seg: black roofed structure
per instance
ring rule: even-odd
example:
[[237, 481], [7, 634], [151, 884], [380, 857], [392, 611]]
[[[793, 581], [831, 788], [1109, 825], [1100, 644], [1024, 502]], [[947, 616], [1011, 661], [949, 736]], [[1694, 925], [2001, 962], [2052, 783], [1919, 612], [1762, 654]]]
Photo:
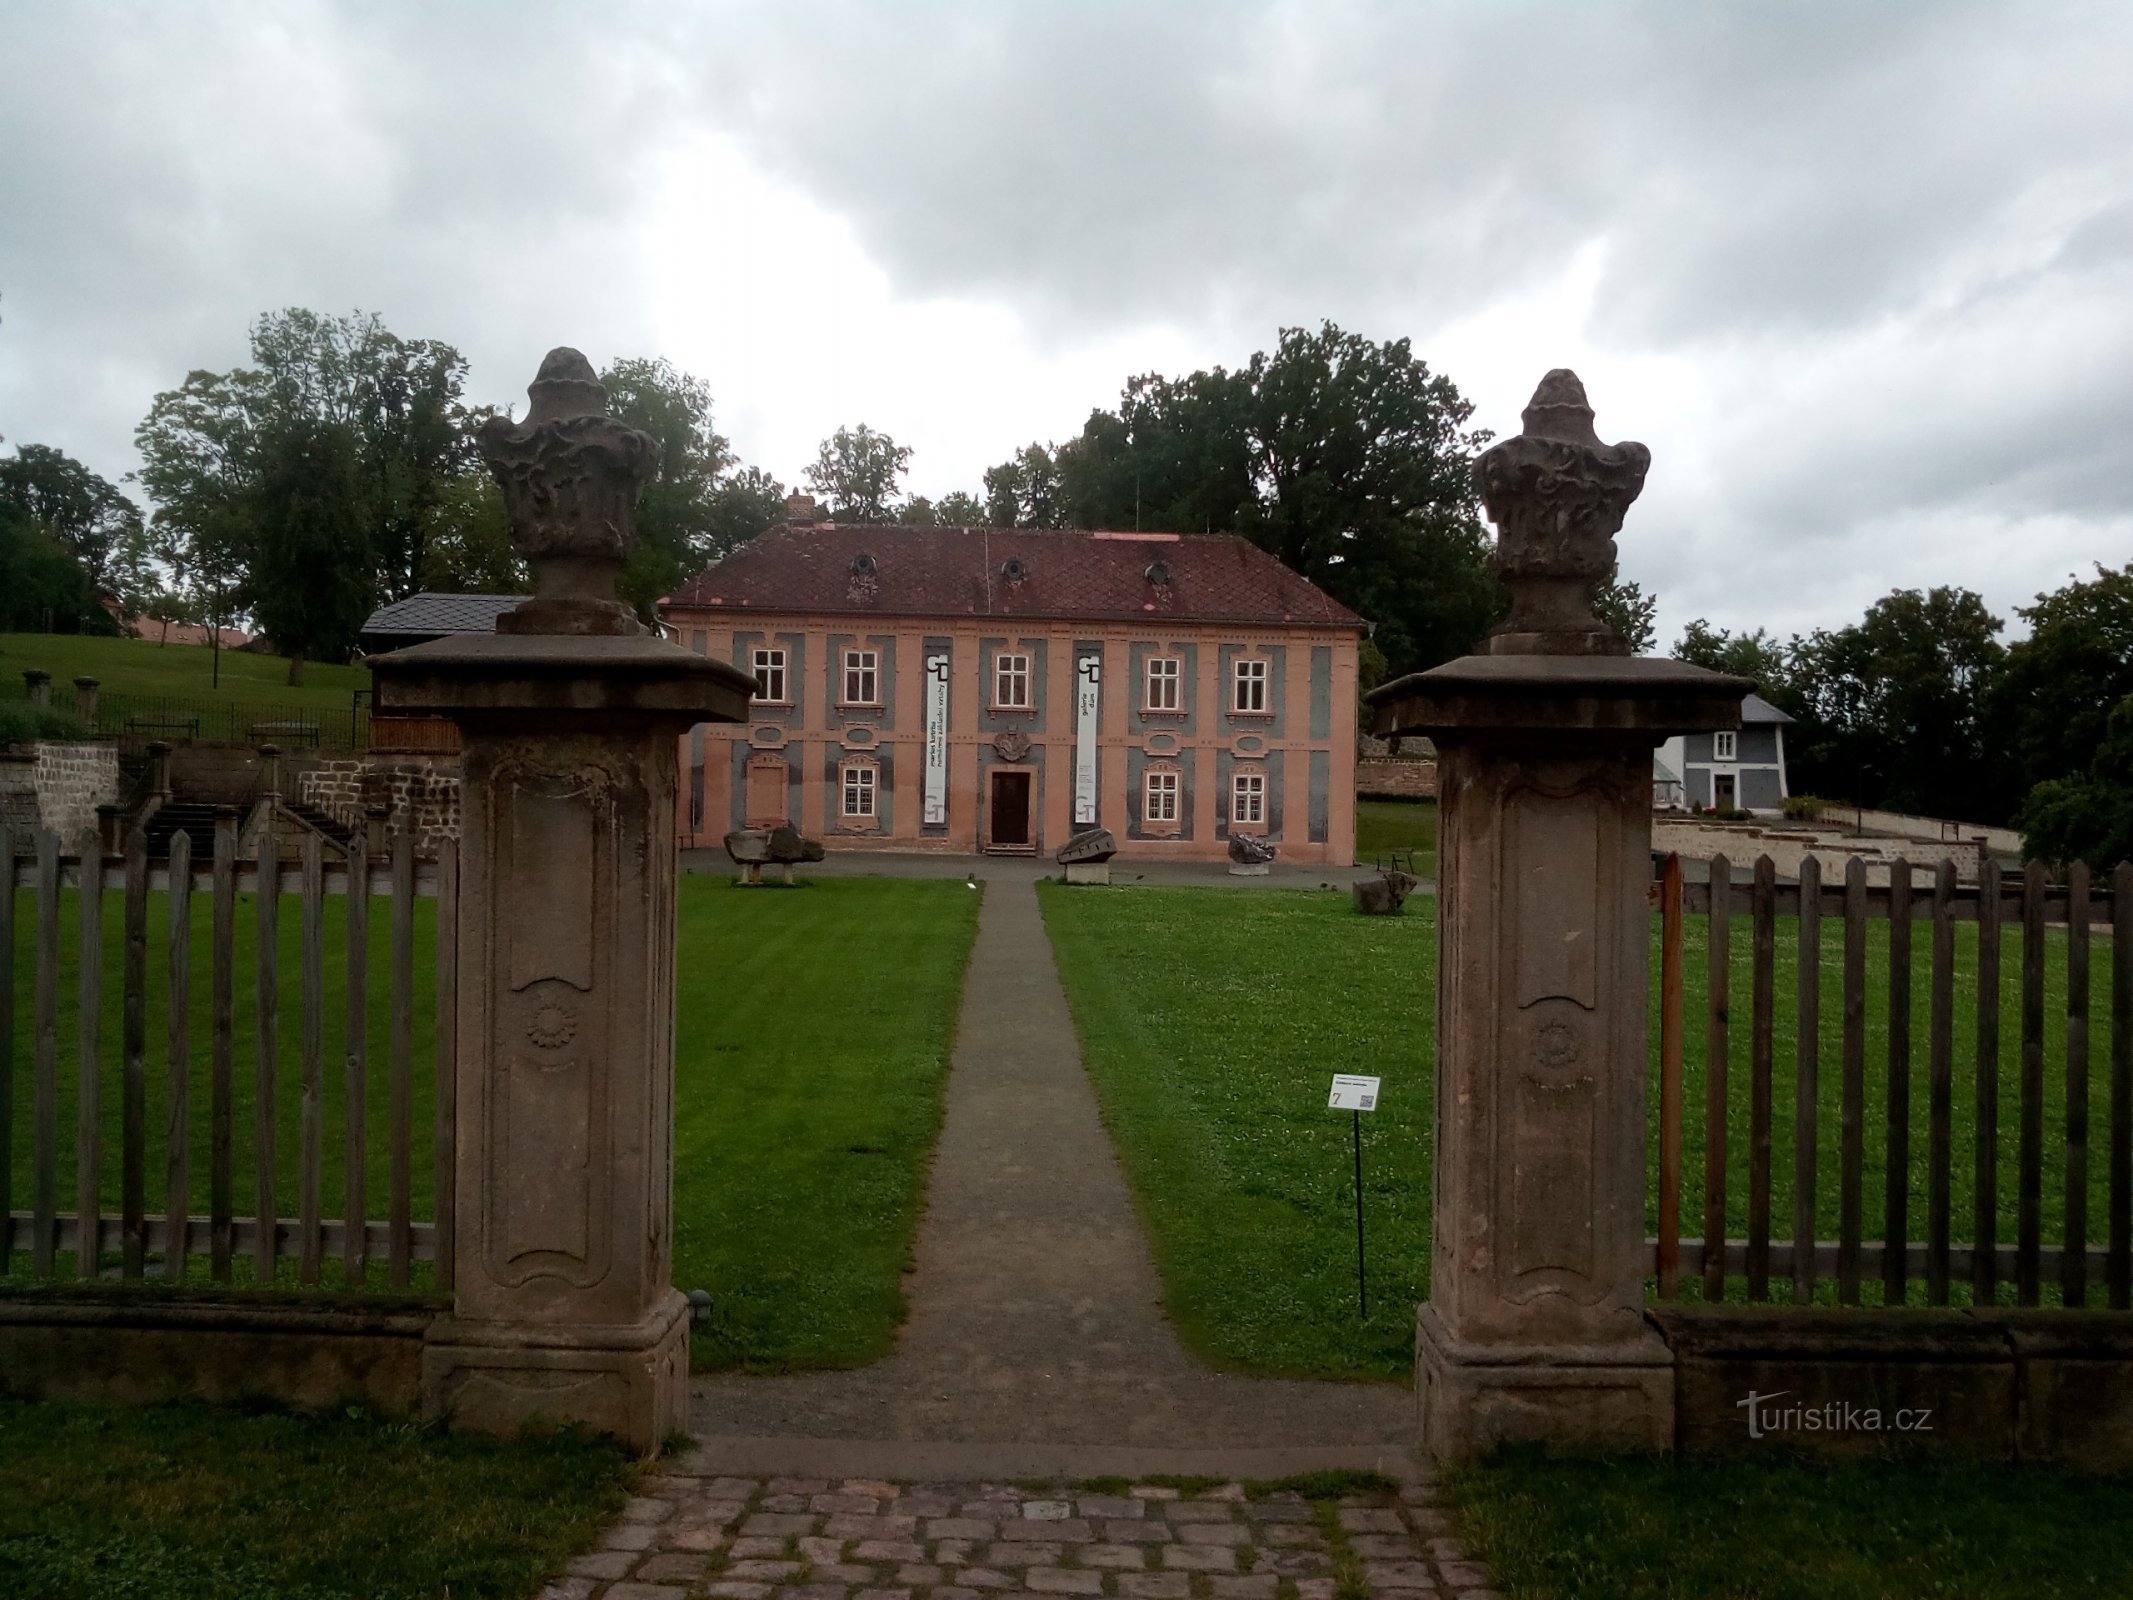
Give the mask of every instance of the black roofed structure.
[[517, 607], [528, 596], [517, 594], [423, 593], [381, 606], [366, 621], [357, 637], [363, 654], [380, 654], [446, 636], [495, 632], [496, 617]]

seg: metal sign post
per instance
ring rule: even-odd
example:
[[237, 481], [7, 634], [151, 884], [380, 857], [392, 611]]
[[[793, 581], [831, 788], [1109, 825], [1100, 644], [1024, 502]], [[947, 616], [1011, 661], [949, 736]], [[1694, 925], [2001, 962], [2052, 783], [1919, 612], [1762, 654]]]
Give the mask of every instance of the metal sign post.
[[1359, 1319], [1367, 1321], [1367, 1294], [1360, 1125], [1361, 1113], [1376, 1108], [1381, 1080], [1377, 1077], [1354, 1075], [1334, 1075], [1329, 1103], [1331, 1109], [1350, 1109], [1352, 1115]]

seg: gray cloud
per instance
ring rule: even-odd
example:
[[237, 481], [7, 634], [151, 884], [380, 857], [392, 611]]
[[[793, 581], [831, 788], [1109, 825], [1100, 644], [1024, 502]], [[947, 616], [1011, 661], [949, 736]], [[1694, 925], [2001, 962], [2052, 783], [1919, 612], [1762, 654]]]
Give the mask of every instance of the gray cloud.
[[[2119, 560], [2133, 531], [2133, 200], [2133, 14], [2121, 6], [1348, 4], [995, 6], [974, 0], [710, 9], [324, 5], [94, 11], [0, 4], [0, 433], [58, 443], [115, 472], [151, 395], [193, 367], [238, 361], [247, 319], [278, 304], [378, 308], [398, 331], [451, 339], [472, 357], [483, 398], [511, 399], [531, 353], [560, 337], [606, 353], [664, 348], [642, 238], [661, 156], [704, 134], [731, 137], [759, 169], [844, 223], [905, 302], [968, 299], [1002, 307], [1061, 355], [1145, 331], [1203, 363], [1240, 361], [1284, 324], [1330, 317], [1370, 335], [1430, 337], [1516, 297], [1548, 296], [1581, 251], [1600, 252], [1582, 346], [1600, 364], [1676, 363], [1695, 393], [1648, 395], [1642, 416], [1600, 391], [1603, 418], [1660, 453], [1629, 558], [1666, 595], [1669, 627], [1691, 615], [1842, 620], [1860, 584], [1978, 580], [2002, 606], [2063, 575], [2070, 551]], [[1451, 373], [1506, 426], [1536, 374], [1487, 366]], [[939, 352], [982, 379], [987, 349]], [[1055, 432], [1074, 429], [1081, 407], [1061, 401]], [[805, 245], [737, 236], [720, 249]], [[987, 425], [982, 402], [943, 429]]]

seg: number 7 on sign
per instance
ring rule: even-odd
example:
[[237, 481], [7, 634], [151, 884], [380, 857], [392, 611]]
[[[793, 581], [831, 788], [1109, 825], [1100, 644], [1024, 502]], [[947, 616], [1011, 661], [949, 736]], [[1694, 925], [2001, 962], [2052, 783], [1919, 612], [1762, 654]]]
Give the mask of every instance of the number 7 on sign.
[[1349, 1109], [1353, 1111], [1374, 1111], [1381, 1081], [1380, 1077], [1353, 1075], [1335, 1075], [1332, 1080], [1332, 1089], [1328, 1104], [1330, 1109]]

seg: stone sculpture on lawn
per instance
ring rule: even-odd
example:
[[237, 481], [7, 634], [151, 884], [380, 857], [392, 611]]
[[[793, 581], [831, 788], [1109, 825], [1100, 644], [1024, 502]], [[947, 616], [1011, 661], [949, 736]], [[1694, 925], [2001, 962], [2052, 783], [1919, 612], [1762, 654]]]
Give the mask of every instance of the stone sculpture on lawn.
[[1076, 832], [1056, 851], [1056, 859], [1064, 869], [1064, 880], [1069, 884], [1108, 884], [1110, 880], [1110, 862], [1117, 852], [1116, 838], [1107, 828], [1095, 827]]

